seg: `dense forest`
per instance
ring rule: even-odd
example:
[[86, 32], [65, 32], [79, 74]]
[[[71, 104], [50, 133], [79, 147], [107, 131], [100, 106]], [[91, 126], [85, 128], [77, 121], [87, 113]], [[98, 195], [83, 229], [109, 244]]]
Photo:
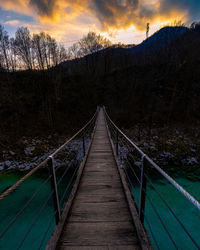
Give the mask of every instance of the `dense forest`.
[[[152, 49], [154, 45], [148, 46], [148, 41], [140, 53], [132, 53], [130, 48], [125, 48], [114, 46], [110, 46], [109, 41], [105, 40], [103, 46], [96, 47], [88, 46], [80, 57], [60, 64], [60, 60], [54, 62], [51, 55], [51, 61], [45, 64], [45, 60], [40, 60], [39, 50], [36, 50], [34, 60], [34, 64], [30, 63], [16, 50], [17, 55], [25, 66], [26, 70], [10, 69], [6, 62], [2, 65], [0, 75], [0, 116], [1, 146], [10, 143], [17, 138], [24, 135], [30, 136], [41, 135], [47, 135], [55, 131], [61, 134], [68, 134], [81, 127], [95, 111], [97, 105], [105, 105], [112, 117], [121, 128], [145, 127], [150, 135], [153, 128], [175, 127], [194, 128], [199, 126], [200, 110], [199, 102], [200, 98], [200, 77], [199, 73], [200, 61], [200, 23], [195, 23], [182, 34], [171, 39], [160, 48]], [[159, 44], [160, 35], [154, 34], [154, 41]], [[69, 70], [74, 64], [76, 71]], [[169, 32], [168, 28], [164, 28], [165, 32]], [[121, 66], [115, 68], [116, 63]], [[174, 32], [175, 26], [170, 32]], [[36, 35], [30, 39], [36, 39]]]

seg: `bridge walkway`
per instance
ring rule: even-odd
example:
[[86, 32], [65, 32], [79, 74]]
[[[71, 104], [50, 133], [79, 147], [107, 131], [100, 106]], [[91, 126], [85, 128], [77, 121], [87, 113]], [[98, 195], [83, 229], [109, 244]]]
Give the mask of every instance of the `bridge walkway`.
[[102, 250], [106, 249], [113, 250], [119, 250], [140, 249], [139, 242], [131, 216], [120, 179], [107, 132], [105, 119], [103, 111], [101, 109], [98, 116], [97, 125], [91, 147], [77, 193], [72, 205], [70, 212], [65, 224], [60, 238], [58, 242], [57, 249], [66, 250]]

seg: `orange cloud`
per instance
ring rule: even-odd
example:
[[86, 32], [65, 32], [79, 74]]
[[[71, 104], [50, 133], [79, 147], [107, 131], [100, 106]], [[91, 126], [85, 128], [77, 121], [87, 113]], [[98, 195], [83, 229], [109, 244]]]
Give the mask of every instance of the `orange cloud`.
[[[88, 32], [90, 28], [109, 34], [115, 34], [115, 32], [120, 30], [120, 35], [123, 30], [128, 30], [132, 28], [140, 32], [145, 30], [147, 21], [151, 23], [151, 27], [159, 23], [165, 23], [170, 21], [182, 19], [185, 22], [191, 13], [191, 9], [186, 8], [186, 4], [187, 0], [161, 0], [14, 0], [0, 0], [0, 6], [6, 10], [10, 10], [32, 16], [36, 19], [36, 24], [31, 27], [31, 30], [43, 30], [57, 37], [62, 40], [69, 34], [73, 38]], [[18, 24], [14, 21], [9, 24], [11, 25]], [[198, 0], [191, 0], [192, 3]], [[79, 35], [75, 34], [76, 31]]]
[[132, 26], [139, 30], [144, 30], [146, 27], [146, 23], [149, 22], [153, 24], [159, 19], [165, 20], [172, 17], [174, 19], [180, 18], [184, 18], [187, 11], [176, 7], [168, 7], [165, 11], [163, 8], [163, 2], [168, 1], [166, 0], [109, 0], [111, 1], [105, 0], [100, 1], [98, 0], [93, 0], [91, 8], [96, 14], [102, 25], [103, 30], [116, 29], [122, 29], [120, 28], [126, 29]]
[[[128, 28], [133, 25], [138, 29], [144, 29], [146, 22], [154, 22], [158, 17], [165, 18], [170, 15], [177, 12], [179, 17], [185, 15], [186, 10], [181, 9], [180, 6], [173, 7], [172, 4], [167, 4], [172, 0], [100, 0], [37, 0], [0, 0], [0, 6], [7, 10], [11, 10], [25, 13], [26, 14], [32, 15], [41, 20], [41, 22], [57, 23], [78, 18], [81, 13], [84, 13], [86, 15], [89, 13], [96, 17], [100, 24], [103, 30], [116, 29], [124, 28], [124, 29]], [[177, 18], [177, 15], [175, 14], [173, 18]]]
[[0, 6], [4, 9], [10, 11], [12, 11], [25, 14], [30, 15], [34, 14], [33, 13], [33, 9], [32, 11], [29, 7], [29, 0], [14, 0], [16, 1], [8, 0], [0, 0]]

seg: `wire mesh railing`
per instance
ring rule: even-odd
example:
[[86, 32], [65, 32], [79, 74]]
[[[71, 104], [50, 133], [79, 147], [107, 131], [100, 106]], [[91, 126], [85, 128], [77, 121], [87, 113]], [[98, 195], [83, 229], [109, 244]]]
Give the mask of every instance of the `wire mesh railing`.
[[116, 153], [126, 176], [129, 187], [137, 209], [140, 220], [145, 225], [155, 249], [200, 249], [200, 241], [199, 237], [200, 227], [200, 203], [153, 161], [128, 138], [112, 121], [104, 108], [107, 124], [113, 144], [114, 144]]
[[68, 140], [38, 166], [32, 170], [15, 184], [0, 195], [0, 214], [1, 218], [0, 229], [0, 249], [43, 249], [45, 248], [54, 229], [56, 224], [58, 224], [62, 214], [64, 206], [67, 201], [74, 183], [76, 179], [77, 173], [83, 160], [86, 156], [95, 126], [99, 110], [97, 107], [97, 111], [89, 122], [71, 138]]

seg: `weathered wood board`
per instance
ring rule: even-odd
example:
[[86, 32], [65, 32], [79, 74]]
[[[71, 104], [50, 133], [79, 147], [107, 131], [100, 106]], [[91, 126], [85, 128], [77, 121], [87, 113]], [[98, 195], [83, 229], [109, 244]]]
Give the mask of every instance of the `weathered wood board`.
[[103, 111], [101, 110], [99, 114], [97, 125], [94, 137], [79, 187], [61, 236], [58, 243], [57, 249], [66, 250], [102, 250], [106, 249], [111, 250], [121, 250], [140, 249], [139, 243], [136, 231], [129, 211], [128, 206], [112, 151], [106, 128]]

